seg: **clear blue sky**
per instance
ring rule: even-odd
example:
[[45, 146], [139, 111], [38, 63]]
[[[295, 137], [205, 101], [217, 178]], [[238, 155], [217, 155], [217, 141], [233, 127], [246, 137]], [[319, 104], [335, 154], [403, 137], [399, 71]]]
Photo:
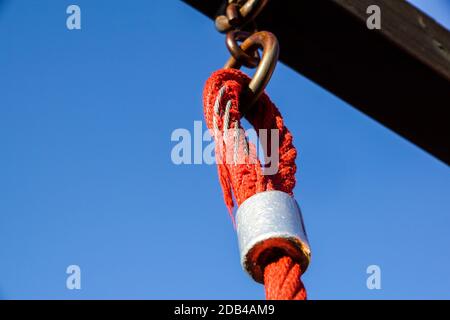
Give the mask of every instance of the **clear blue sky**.
[[[203, 84], [211, 72], [221, 67], [228, 56], [221, 36], [214, 29], [212, 22], [180, 1], [110, 1], [102, 0], [42, 1], [4, 1], [0, 9], [0, 257], [0, 298], [190, 298], [260, 299], [264, 297], [263, 287], [251, 281], [240, 267], [235, 233], [223, 202], [215, 165], [173, 165], [170, 156], [172, 131], [177, 128], [193, 129], [194, 120], [203, 120], [201, 97]], [[299, 151], [296, 196], [302, 208], [313, 251], [313, 260], [304, 279], [311, 299], [339, 298], [450, 298], [450, 177], [448, 167], [308, 80], [280, 64], [267, 90], [282, 112]], [[443, 24], [450, 26], [450, 3], [444, 0], [415, 1]], [[82, 8], [82, 31], [68, 31], [65, 25], [67, 5], [77, 3]], [[372, 264], [380, 265], [382, 273], [382, 290], [372, 291], [366, 288], [366, 267]], [[82, 290], [66, 290], [66, 267], [72, 264], [80, 265], [82, 273]]]

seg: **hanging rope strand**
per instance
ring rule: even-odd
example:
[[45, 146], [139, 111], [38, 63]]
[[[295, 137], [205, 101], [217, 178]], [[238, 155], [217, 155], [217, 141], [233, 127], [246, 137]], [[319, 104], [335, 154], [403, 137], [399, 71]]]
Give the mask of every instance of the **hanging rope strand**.
[[266, 299], [271, 300], [307, 300], [306, 291], [300, 277], [302, 273], [299, 264], [294, 262], [290, 257], [284, 256], [266, 266], [264, 270], [264, 280], [266, 296]]
[[[266, 154], [278, 152], [279, 156], [278, 171], [273, 175], [264, 175], [262, 166], [256, 155], [257, 147], [252, 143], [247, 141], [245, 134], [240, 134], [243, 130], [240, 120], [242, 116], [239, 109], [240, 96], [243, 90], [248, 87], [251, 79], [239, 70], [233, 69], [224, 69], [213, 73], [206, 83], [203, 96], [204, 102], [204, 112], [207, 126], [211, 131], [216, 143], [216, 152], [219, 180], [223, 191], [225, 203], [229, 210], [231, 217], [234, 204], [233, 195], [239, 207], [246, 200], [257, 193], [272, 190], [279, 190], [291, 195], [295, 184], [295, 175], [296, 169], [295, 160], [297, 153], [292, 141], [292, 135], [285, 126], [281, 114], [265, 93], [262, 94], [255, 104], [246, 114], [246, 119], [251, 123], [259, 136], [259, 129], [267, 129], [268, 135], [268, 146], [270, 146], [271, 128], [279, 131], [279, 150], [265, 150]], [[300, 278], [302, 271], [299, 264], [295, 262], [288, 256], [282, 256], [272, 260], [264, 267], [264, 282], [267, 299], [288, 299], [301, 300], [306, 299], [306, 292]]]

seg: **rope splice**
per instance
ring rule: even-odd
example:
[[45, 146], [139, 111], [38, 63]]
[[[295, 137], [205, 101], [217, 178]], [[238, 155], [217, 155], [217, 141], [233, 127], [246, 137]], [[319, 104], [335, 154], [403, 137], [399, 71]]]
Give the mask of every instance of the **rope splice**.
[[[278, 137], [268, 134], [268, 140], [278, 138], [278, 149], [269, 152], [278, 152], [279, 156], [276, 173], [266, 175], [263, 167], [257, 157], [255, 145], [247, 140], [241, 125], [240, 99], [242, 91], [249, 86], [251, 79], [239, 70], [233, 69], [224, 69], [214, 72], [206, 83], [203, 95], [206, 124], [215, 140], [219, 179], [224, 195], [224, 199], [231, 216], [234, 205], [233, 196], [239, 207], [236, 216], [236, 224], [241, 250], [241, 262], [246, 270], [257, 281], [264, 282], [267, 299], [306, 299], [306, 292], [300, 277], [307, 267], [310, 259], [310, 251], [299, 210], [292, 193], [295, 183], [295, 175], [296, 169], [295, 160], [297, 153], [292, 143], [292, 135], [285, 126], [281, 114], [265, 93], [261, 95], [252, 108], [248, 110], [245, 117], [255, 129], [257, 134], [264, 128], [269, 133], [277, 133]], [[271, 141], [267, 145], [272, 146]]]

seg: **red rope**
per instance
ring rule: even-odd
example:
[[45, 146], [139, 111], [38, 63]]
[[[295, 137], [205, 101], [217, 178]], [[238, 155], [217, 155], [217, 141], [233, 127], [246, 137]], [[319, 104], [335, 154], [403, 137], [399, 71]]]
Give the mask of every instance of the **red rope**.
[[[296, 150], [292, 143], [292, 135], [284, 125], [283, 118], [276, 107], [265, 93], [261, 96], [257, 102], [247, 113], [245, 117], [253, 126], [258, 134], [260, 129], [268, 129], [267, 146], [271, 146], [270, 139], [270, 129], [279, 129], [279, 160], [277, 173], [272, 175], [263, 175], [261, 165], [257, 157], [255, 144], [248, 143], [248, 148], [244, 135], [240, 135], [239, 144], [236, 149], [234, 141], [236, 129], [243, 129], [240, 122], [241, 116], [239, 109], [239, 97], [243, 89], [247, 87], [250, 80], [244, 73], [235, 69], [225, 69], [214, 72], [206, 83], [203, 94], [204, 112], [207, 125], [216, 143], [216, 157], [218, 164], [218, 173], [224, 196], [225, 202], [233, 219], [232, 210], [234, 206], [233, 195], [238, 205], [256, 193], [271, 190], [277, 190], [285, 192], [291, 195], [295, 184], [296, 164], [295, 166]], [[267, 299], [286, 299], [302, 300], [306, 299], [306, 292], [300, 278], [301, 270], [298, 263], [293, 262], [291, 258], [286, 256], [276, 259], [265, 267], [264, 274], [264, 281]], [[227, 103], [229, 108], [229, 117], [226, 116], [226, 109]], [[277, 151], [265, 150], [269, 154]]]
[[298, 263], [294, 263], [290, 257], [285, 256], [274, 262], [270, 263], [265, 267], [264, 276], [265, 289], [266, 293], [266, 298], [270, 300], [306, 300], [306, 291], [300, 278], [301, 272], [300, 266]]

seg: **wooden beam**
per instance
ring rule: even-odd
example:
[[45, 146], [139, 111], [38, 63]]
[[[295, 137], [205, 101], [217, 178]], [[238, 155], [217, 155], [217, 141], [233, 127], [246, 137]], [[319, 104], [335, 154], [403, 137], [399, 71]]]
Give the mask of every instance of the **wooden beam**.
[[[405, 1], [397, 0], [292, 0], [278, 1], [272, 0], [257, 19], [258, 29], [271, 31], [279, 37], [281, 51], [280, 60], [290, 67], [312, 80], [366, 114], [429, 152], [446, 163], [450, 165], [450, 120], [447, 114], [450, 108], [450, 33], [432, 19]], [[213, 19], [223, 9], [224, 0], [183, 0]], [[378, 5], [381, 9], [381, 30], [369, 30], [365, 24], [369, 15], [365, 12], [370, 5]]]

